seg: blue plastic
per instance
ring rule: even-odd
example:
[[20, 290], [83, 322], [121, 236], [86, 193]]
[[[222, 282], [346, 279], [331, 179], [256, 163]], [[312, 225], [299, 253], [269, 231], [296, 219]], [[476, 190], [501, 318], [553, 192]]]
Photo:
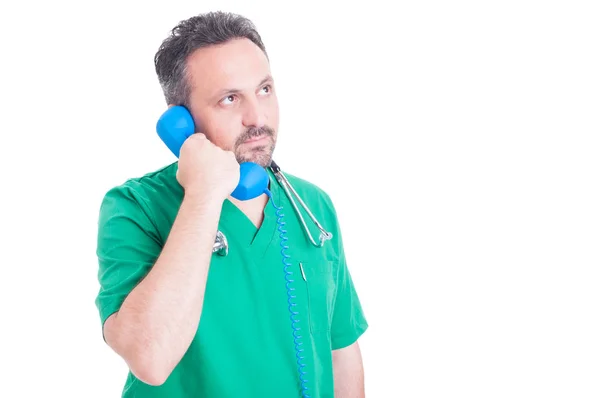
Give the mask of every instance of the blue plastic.
[[297, 325], [300, 321], [299, 316], [299, 311], [293, 308], [298, 305], [293, 300], [297, 297], [293, 292], [297, 289], [293, 287], [294, 281], [293, 276], [292, 265], [288, 260], [291, 256], [284, 252], [290, 247], [286, 245], [288, 239], [286, 236], [287, 230], [284, 229], [285, 223], [283, 220], [284, 215], [282, 211], [284, 207], [278, 207], [274, 202], [270, 191], [265, 189], [265, 193], [269, 196], [270, 200], [277, 212], [277, 221], [280, 240], [282, 260], [284, 266], [283, 268], [286, 284], [288, 308], [290, 316], [293, 337], [296, 354], [296, 361], [301, 390], [302, 398], [310, 398], [309, 392], [308, 381], [305, 376], [307, 373], [304, 369], [307, 365], [302, 361], [306, 358], [301, 354], [306, 350], [301, 346], [305, 343], [302, 342], [301, 327]]
[[[186, 108], [182, 106], [173, 106], [166, 110], [161, 116], [157, 122], [156, 129], [158, 135], [165, 144], [178, 159], [180, 155], [180, 150], [185, 140], [195, 133], [195, 126], [192, 116]], [[240, 165], [240, 180], [237, 186], [231, 195], [238, 200], [248, 200], [259, 196], [264, 193], [268, 186], [269, 179], [266, 170], [256, 163], [247, 162]]]
[[249, 162], [240, 163], [240, 181], [238, 185], [231, 194], [234, 198], [241, 200], [246, 200], [257, 197], [264, 193], [268, 187], [269, 179], [267, 173], [263, 167], [255, 163]]
[[158, 121], [156, 127], [157, 132], [160, 138], [176, 157], [179, 158], [180, 154], [180, 149], [186, 139], [195, 133], [195, 128], [193, 118], [187, 109], [182, 106], [174, 106], [165, 111]]

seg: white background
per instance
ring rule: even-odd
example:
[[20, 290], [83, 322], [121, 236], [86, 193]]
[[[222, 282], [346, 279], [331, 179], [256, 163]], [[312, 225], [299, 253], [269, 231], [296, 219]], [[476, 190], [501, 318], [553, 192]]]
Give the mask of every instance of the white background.
[[600, 397], [600, 192], [599, 188], [600, 78], [600, 14], [591, 1], [472, 1], [366, 2], [359, 3], [222, 1], [105, 2], [7, 2], [0, 11], [2, 100], [1, 183], [2, 230], [0, 310], [0, 397], [118, 397], [127, 373], [124, 364], [102, 341], [99, 318], [94, 302], [97, 290], [95, 246], [97, 213], [104, 192], [113, 186], [174, 161], [155, 133], [155, 122], [165, 106], [153, 67], [153, 56], [161, 41], [178, 21], [204, 11], [219, 9], [241, 13], [256, 22], [270, 55], [281, 107], [280, 140], [274, 158], [287, 171], [312, 181], [329, 192], [339, 211], [351, 270], [371, 328], [362, 339], [367, 397]]

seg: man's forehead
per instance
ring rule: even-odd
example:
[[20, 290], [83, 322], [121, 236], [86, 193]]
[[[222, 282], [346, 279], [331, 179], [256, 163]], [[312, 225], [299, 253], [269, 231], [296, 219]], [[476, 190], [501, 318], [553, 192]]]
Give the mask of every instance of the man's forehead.
[[243, 90], [254, 87], [260, 83], [271, 72], [268, 59], [261, 49], [248, 39], [236, 39], [223, 44], [206, 47], [195, 51], [188, 59], [187, 65], [188, 69], [188, 75], [194, 89], [202, 90], [202, 95], [213, 95], [222, 90]]

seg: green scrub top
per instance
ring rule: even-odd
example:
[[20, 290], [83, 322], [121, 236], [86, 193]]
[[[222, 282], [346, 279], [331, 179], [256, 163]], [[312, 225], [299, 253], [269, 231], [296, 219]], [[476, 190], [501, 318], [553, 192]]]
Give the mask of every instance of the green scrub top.
[[[334, 207], [329, 196], [315, 185], [289, 174], [287, 178], [314, 215], [333, 236], [322, 248], [315, 248], [308, 239], [288, 198], [271, 171], [267, 169], [270, 181], [269, 186], [275, 205], [284, 207], [279, 214], [270, 201], [265, 208], [263, 224], [257, 229], [247, 216], [228, 200], [224, 200], [218, 228], [225, 235], [229, 245], [228, 256], [212, 255], [199, 327], [188, 350], [165, 382], [159, 386], [149, 386], [130, 373], [125, 381], [122, 397], [166, 398], [301, 397], [293, 332], [290, 317], [278, 221], [284, 222], [289, 268], [292, 272], [299, 315], [306, 375], [309, 396], [315, 398], [334, 397], [332, 351], [351, 345], [364, 333], [368, 326], [345, 259], [342, 239]], [[105, 193], [100, 210], [97, 249], [100, 289], [96, 299], [102, 325], [109, 316], [118, 310], [126, 297], [149, 271], [160, 254], [183, 198], [183, 190], [176, 179], [177, 162], [139, 178], [130, 179]], [[315, 239], [320, 234], [305, 212], [304, 217]]]

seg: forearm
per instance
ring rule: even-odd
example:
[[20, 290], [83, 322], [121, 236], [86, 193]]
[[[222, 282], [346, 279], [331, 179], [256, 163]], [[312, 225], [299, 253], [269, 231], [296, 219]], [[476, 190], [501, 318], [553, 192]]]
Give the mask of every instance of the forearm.
[[208, 271], [222, 203], [202, 197], [186, 197], [183, 201], [161, 254], [150, 272], [128, 296], [114, 319], [114, 342], [115, 348], [125, 360], [134, 373], [144, 373], [143, 377], [160, 382], [170, 374], [189, 346], [197, 330], [201, 314]]

